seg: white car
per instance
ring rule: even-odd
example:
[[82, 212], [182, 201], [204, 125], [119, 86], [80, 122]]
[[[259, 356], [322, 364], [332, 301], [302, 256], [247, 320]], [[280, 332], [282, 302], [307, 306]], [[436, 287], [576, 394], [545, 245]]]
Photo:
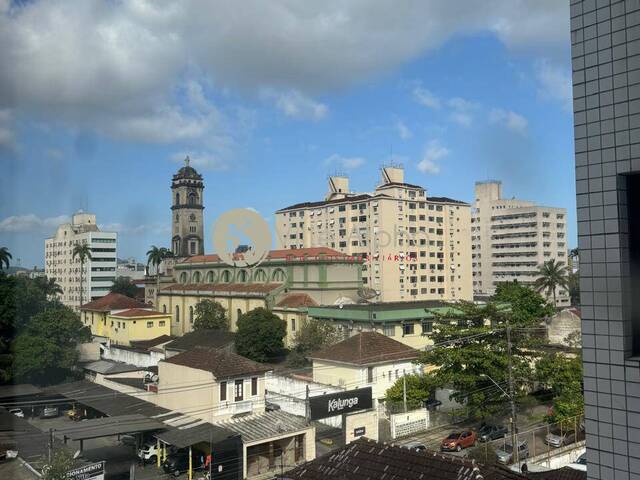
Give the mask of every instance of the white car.
[[568, 467], [577, 470], [586, 472], [587, 470], [587, 462], [586, 453], [580, 455], [574, 463], [568, 465]]
[[143, 445], [138, 451], [138, 457], [146, 461], [155, 462], [159, 453], [156, 442], [148, 442]]
[[22, 418], [24, 418], [24, 412], [19, 408], [13, 408], [15, 409], [10, 409], [9, 412], [17, 417]]

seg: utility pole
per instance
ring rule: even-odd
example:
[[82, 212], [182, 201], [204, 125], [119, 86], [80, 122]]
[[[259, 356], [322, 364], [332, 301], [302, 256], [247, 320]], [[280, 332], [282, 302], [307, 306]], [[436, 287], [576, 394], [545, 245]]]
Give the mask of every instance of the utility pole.
[[511, 333], [511, 329], [508, 317], [507, 316], [506, 323], [507, 351], [508, 359], [508, 373], [509, 395], [511, 410], [511, 432], [513, 453], [513, 457], [516, 465], [519, 461], [518, 454], [517, 429], [517, 416], [515, 403], [512, 364], [512, 354]]
[[403, 403], [404, 413], [408, 412], [407, 411], [407, 400], [406, 381], [406, 375], [403, 375]]
[[52, 461], [53, 441], [53, 428], [49, 428], [49, 432], [48, 451], [48, 462], [50, 466]]

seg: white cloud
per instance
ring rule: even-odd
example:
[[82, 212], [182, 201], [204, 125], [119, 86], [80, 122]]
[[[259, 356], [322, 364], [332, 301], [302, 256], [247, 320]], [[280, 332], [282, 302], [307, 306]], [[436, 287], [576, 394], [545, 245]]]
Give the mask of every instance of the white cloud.
[[450, 150], [443, 146], [436, 140], [432, 140], [426, 146], [422, 160], [418, 163], [417, 167], [422, 173], [438, 174], [440, 171], [440, 166], [435, 162], [446, 157], [450, 154]]
[[304, 95], [298, 91], [292, 90], [292, 91], [276, 93], [274, 92], [268, 92], [264, 95], [273, 99], [277, 108], [288, 117], [301, 119], [320, 120], [326, 117], [329, 108], [324, 104], [316, 101], [309, 97]]
[[460, 97], [454, 97], [449, 99], [447, 103], [453, 109], [457, 111], [462, 111], [460, 112], [475, 110], [479, 105], [475, 102], [470, 101]]
[[559, 101], [565, 110], [569, 112], [572, 110], [572, 91], [570, 71], [570, 67], [563, 68], [561, 65], [555, 64], [547, 59], [541, 59], [536, 62], [534, 71], [537, 80], [539, 84], [538, 93], [541, 98]]
[[465, 127], [471, 126], [473, 119], [472, 115], [468, 113], [464, 112], [453, 112], [449, 115], [449, 119], [453, 122]]
[[115, 232], [119, 234], [136, 236], [149, 234], [160, 235], [170, 234], [171, 230], [170, 226], [165, 223], [142, 224], [132, 225], [127, 225], [117, 222], [113, 223], [103, 224], [98, 225], [101, 231], [110, 232]]
[[413, 93], [415, 100], [420, 104], [426, 107], [434, 109], [439, 109], [441, 105], [440, 99], [428, 90], [419, 86], [414, 88]]
[[398, 134], [402, 140], [406, 140], [412, 137], [413, 133], [409, 127], [402, 121], [401, 120], [397, 120], [395, 124], [395, 127], [398, 133]]
[[365, 164], [365, 159], [361, 157], [345, 157], [337, 154], [333, 154], [326, 158], [323, 163], [326, 166], [336, 165], [340, 168], [347, 170], [352, 170], [360, 167]]
[[10, 216], [0, 221], [0, 232], [9, 233], [38, 233], [50, 231], [54, 229], [61, 224], [70, 222], [70, 217], [66, 215], [62, 215], [53, 217], [42, 218], [34, 214], [28, 214], [24, 215]]
[[491, 123], [501, 125], [519, 134], [525, 134], [527, 129], [528, 123], [527, 119], [521, 115], [509, 110], [494, 108], [489, 113], [489, 120]]

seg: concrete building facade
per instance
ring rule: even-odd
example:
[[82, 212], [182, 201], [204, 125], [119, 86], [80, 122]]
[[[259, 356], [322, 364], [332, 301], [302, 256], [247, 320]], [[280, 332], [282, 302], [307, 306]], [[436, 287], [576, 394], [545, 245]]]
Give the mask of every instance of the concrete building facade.
[[639, 302], [640, 254], [640, 73], [640, 1], [570, 0], [577, 210], [582, 325], [587, 456], [587, 474], [589, 479], [640, 480], [640, 306]]
[[[502, 193], [502, 183], [498, 181], [476, 182], [475, 189], [475, 201], [472, 211], [471, 226], [473, 285], [474, 295], [490, 295], [494, 293], [498, 283], [517, 280], [521, 284], [532, 285], [538, 276], [538, 268], [545, 262], [553, 259], [566, 266], [568, 262], [566, 226], [567, 216], [566, 209], [540, 206], [533, 202], [516, 199], [504, 199]], [[559, 288], [556, 293], [558, 307], [570, 306], [568, 291]]]
[[362, 277], [364, 285], [377, 293], [377, 300], [384, 301], [419, 300], [472, 300], [470, 225], [470, 205], [464, 202], [443, 197], [428, 197], [424, 188], [404, 182], [404, 171], [400, 166], [382, 167], [382, 180], [373, 193], [350, 193], [348, 178], [341, 176], [329, 177], [329, 190], [324, 200], [291, 205], [276, 212], [276, 234], [278, 248], [289, 249], [325, 246], [353, 256], [361, 256], [366, 259]]
[[117, 257], [117, 233], [100, 231], [96, 223], [96, 216], [90, 213], [78, 212], [72, 216], [72, 222], [60, 225], [53, 236], [45, 240], [45, 273], [48, 278], [54, 278], [63, 291], [59, 301], [68, 306], [77, 308], [80, 301], [80, 274], [81, 264], [78, 258], [73, 258], [73, 250], [76, 245], [85, 243], [89, 245], [92, 258], [87, 260], [84, 265], [83, 280], [84, 285], [82, 289], [84, 302], [94, 300], [108, 294], [111, 286], [116, 277]]

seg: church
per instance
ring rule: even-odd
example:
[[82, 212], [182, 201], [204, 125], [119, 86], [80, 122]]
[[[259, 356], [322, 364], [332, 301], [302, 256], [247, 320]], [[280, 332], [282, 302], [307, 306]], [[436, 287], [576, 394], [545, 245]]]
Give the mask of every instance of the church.
[[[171, 249], [174, 256], [161, 266], [159, 279], [154, 275], [147, 276], [145, 283], [145, 297], [159, 312], [171, 314], [171, 335], [180, 336], [193, 330], [195, 305], [203, 299], [218, 301], [227, 311], [230, 331], [236, 331], [236, 323], [240, 315], [258, 307], [268, 308], [287, 323], [286, 343], [290, 344], [297, 330], [306, 319], [307, 307], [355, 302], [362, 284], [363, 260], [325, 247], [295, 249], [271, 250], [259, 265], [252, 267], [239, 267], [226, 264], [217, 254], [205, 254], [204, 221], [204, 183], [202, 175], [191, 166], [188, 156], [184, 164], [172, 178], [171, 189], [171, 212], [172, 218]], [[156, 305], [156, 284], [159, 288]]]

